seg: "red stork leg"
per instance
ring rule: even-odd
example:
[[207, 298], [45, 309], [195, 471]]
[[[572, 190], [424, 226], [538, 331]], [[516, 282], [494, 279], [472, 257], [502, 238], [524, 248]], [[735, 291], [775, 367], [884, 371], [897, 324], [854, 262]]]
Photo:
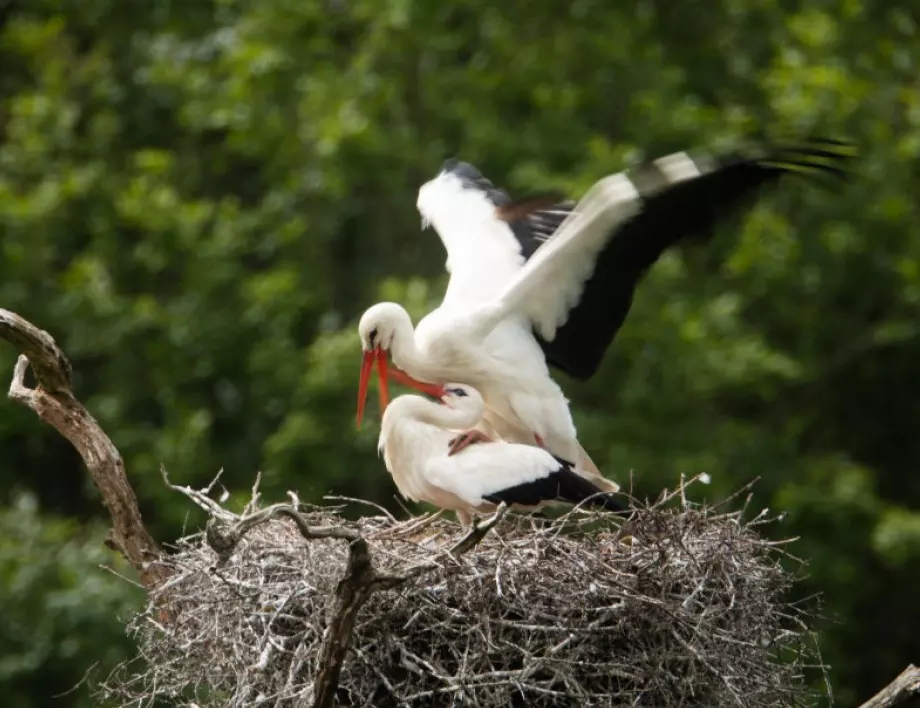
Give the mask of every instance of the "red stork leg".
[[454, 438], [449, 442], [448, 451], [448, 456], [454, 455], [472, 444], [487, 442], [492, 442], [491, 438], [479, 430], [474, 429], [466, 432]]
[[534, 437], [536, 442], [538, 446], [545, 449], [546, 448], [545, 443], [542, 437], [538, 434], [534, 434]]

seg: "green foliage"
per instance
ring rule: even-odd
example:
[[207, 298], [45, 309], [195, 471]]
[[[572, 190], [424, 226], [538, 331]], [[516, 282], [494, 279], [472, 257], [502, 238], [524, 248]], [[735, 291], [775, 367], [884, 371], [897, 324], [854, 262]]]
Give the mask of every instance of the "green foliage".
[[[97, 664], [95, 677], [122, 659], [132, 646], [119, 623], [140, 607], [143, 599], [142, 592], [122, 581], [116, 581], [99, 566], [104, 564], [121, 573], [130, 573], [130, 568], [102, 545], [104, 530], [97, 522], [82, 527], [75, 521], [40, 515], [34, 494], [22, 493], [15, 496], [10, 506], [0, 512], [0, 609], [0, 683], [4, 688], [4, 705], [12, 708], [45, 705], [52, 695], [65, 693], [82, 681], [85, 672]], [[92, 703], [84, 690], [73, 693], [70, 705], [90, 707]]]
[[[920, 403], [920, 206], [920, 94], [917, 90], [918, 17], [912, 6], [841, 0], [796, 7], [773, 0], [730, 0], [705, 6], [659, 2], [485, 3], [193, 0], [186, 3], [29, 0], [0, 6], [0, 303], [50, 330], [74, 361], [77, 392], [120, 447], [154, 534], [168, 540], [200, 520], [160, 482], [160, 463], [181, 483], [202, 483], [223, 467], [228, 488], [241, 493], [261, 468], [267, 495], [295, 487], [309, 500], [330, 493], [369, 497], [396, 507], [393, 487], [376, 455], [376, 426], [353, 429], [358, 353], [355, 323], [362, 310], [381, 297], [405, 302], [417, 316], [435, 304], [443, 287], [441, 245], [432, 233], [419, 233], [415, 191], [453, 153], [475, 162], [494, 180], [517, 192], [557, 187], [576, 195], [603, 174], [677, 148], [724, 145], [753, 130], [780, 136], [817, 132], [856, 139], [864, 158], [851, 185], [827, 192], [791, 178], [712, 242], [671, 253], [650, 273], [600, 374], [588, 384], [565, 380], [585, 447], [604, 471], [621, 480], [632, 470], [637, 493], [652, 495], [682, 472], [709, 471], [715, 499], [760, 475], [753, 503], [789, 511], [784, 532], [802, 536], [794, 551], [813, 563], [802, 593], [823, 592], [829, 619], [821, 644], [841, 706], [865, 698], [916, 657], [918, 624], [916, 559], [920, 551]], [[74, 452], [30, 413], [6, 403], [0, 412], [1, 488], [29, 487], [46, 513], [86, 518], [102, 511]], [[110, 605], [96, 613], [93, 592], [125, 596], [116, 578], [92, 575], [92, 563], [29, 554], [39, 573], [83, 568], [68, 607], [24, 616], [56, 641], [77, 626], [81, 651], [17, 669], [15, 688], [45, 702], [52, 671], [70, 679], [124, 647]], [[22, 645], [0, 643], [0, 666], [22, 666]], [[10, 372], [15, 352], [2, 348], [0, 370]], [[21, 515], [8, 491], [11, 519]]]

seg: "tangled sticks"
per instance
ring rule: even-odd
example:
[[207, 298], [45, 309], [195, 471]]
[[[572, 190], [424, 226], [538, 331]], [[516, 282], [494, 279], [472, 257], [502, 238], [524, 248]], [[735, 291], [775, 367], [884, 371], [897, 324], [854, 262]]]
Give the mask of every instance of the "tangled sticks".
[[[255, 511], [255, 498], [242, 517], [232, 517], [209, 499], [202, 502], [230, 535], [206, 531], [180, 540], [165, 564], [172, 579], [164, 589], [172, 622], [163, 625], [156, 617], [164, 605], [153, 597], [147, 610], [131, 623], [141, 646], [141, 663], [124, 665], [105, 683], [105, 699], [126, 707], [158, 696], [201, 706], [316, 705], [328, 673], [330, 636], [342, 630], [343, 587], [352, 584], [367, 602], [350, 615], [351, 651], [335, 683], [335, 699], [343, 706], [461, 705], [478, 706], [527, 705], [539, 706], [686, 705], [786, 706], [812, 703], [801, 672], [810, 655], [808, 630], [800, 610], [783, 600], [793, 578], [778, 562], [776, 545], [760, 537], [755, 528], [769, 520], [763, 515], [744, 522], [741, 512], [723, 513], [687, 503], [671, 504], [684, 487], [636, 511], [623, 528], [616, 528], [604, 514], [575, 510], [554, 521], [498, 513], [496, 532], [457, 548], [458, 525], [435, 517], [399, 522], [387, 515], [369, 516], [351, 525], [333, 508], [294, 511], [299, 503]], [[354, 539], [361, 539], [367, 583], [354, 582]]]

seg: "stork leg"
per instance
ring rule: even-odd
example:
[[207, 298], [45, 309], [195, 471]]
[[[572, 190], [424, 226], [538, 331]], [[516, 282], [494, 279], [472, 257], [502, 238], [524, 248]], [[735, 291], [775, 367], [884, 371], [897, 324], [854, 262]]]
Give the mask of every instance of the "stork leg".
[[477, 443], [488, 442], [492, 442], [491, 438], [481, 431], [476, 429], [472, 429], [452, 439], [449, 443], [449, 447], [448, 456], [453, 455], [464, 449], [470, 445]]
[[534, 436], [536, 442], [538, 446], [545, 449], [546, 448], [544, 439], [540, 435], [535, 433]]

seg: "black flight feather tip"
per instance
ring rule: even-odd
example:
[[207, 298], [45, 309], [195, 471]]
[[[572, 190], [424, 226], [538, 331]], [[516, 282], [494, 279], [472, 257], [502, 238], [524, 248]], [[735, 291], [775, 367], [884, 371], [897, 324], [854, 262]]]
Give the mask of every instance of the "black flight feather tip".
[[587, 380], [596, 373], [607, 349], [622, 325], [630, 309], [635, 289], [644, 275], [668, 248], [688, 239], [709, 240], [722, 223], [751, 206], [764, 188], [790, 173], [810, 177], [845, 177], [848, 173], [844, 165], [857, 156], [852, 145], [835, 139], [814, 139], [795, 144], [769, 145], [717, 155], [683, 153], [698, 168], [700, 175], [676, 182], [656, 160], [624, 172], [639, 192], [643, 205], [640, 212], [616, 228], [596, 261], [593, 273], [585, 285], [579, 300], [551, 341], [537, 337], [549, 364], [580, 380]]
[[576, 504], [586, 501], [586, 505], [614, 512], [627, 512], [626, 506], [618, 500], [614, 494], [602, 491], [587, 479], [577, 474], [569, 462], [556, 457], [559, 467], [548, 475], [532, 481], [511, 487], [483, 496], [486, 500], [496, 504], [504, 502], [510, 505], [537, 506], [542, 502], [561, 501]]
[[478, 169], [471, 164], [455, 158], [449, 158], [442, 164], [441, 173], [448, 173], [458, 178], [464, 188], [482, 191], [497, 207], [511, 202], [511, 198], [507, 192], [495, 186], [491, 181], [484, 177]]
[[442, 164], [441, 173], [447, 173], [459, 178], [464, 188], [482, 192], [495, 206], [497, 218], [506, 221], [522, 219], [533, 212], [548, 208], [565, 199], [564, 195], [557, 191], [551, 191], [539, 192], [514, 199], [504, 190], [495, 186], [492, 182], [482, 175], [476, 167], [471, 164], [451, 157]]

